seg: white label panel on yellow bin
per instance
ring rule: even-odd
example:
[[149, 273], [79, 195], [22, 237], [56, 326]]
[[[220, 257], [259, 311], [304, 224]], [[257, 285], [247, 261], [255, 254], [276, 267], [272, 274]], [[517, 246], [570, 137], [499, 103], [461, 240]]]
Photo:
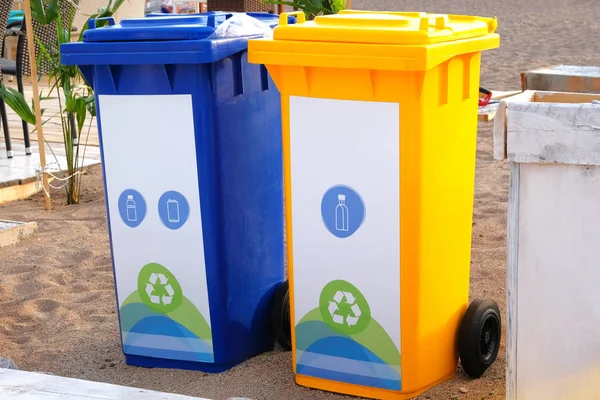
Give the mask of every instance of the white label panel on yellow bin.
[[99, 105], [101, 122], [103, 155], [110, 228], [124, 353], [131, 355], [199, 362], [214, 362], [204, 251], [192, 99], [191, 95], [99, 95]]
[[398, 103], [369, 102], [297, 97], [290, 97], [290, 159], [291, 164], [294, 306], [297, 374], [364, 386], [401, 391], [400, 270], [399, 137], [400, 107]]

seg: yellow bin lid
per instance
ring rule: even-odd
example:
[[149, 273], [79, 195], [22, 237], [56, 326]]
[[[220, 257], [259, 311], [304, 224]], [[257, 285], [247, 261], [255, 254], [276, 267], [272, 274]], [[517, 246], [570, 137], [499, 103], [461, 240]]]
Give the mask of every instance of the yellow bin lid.
[[[339, 67], [344, 68], [364, 68], [402, 70], [425, 70], [453, 56], [499, 47], [499, 36], [494, 33], [497, 27], [497, 19], [458, 15], [430, 14], [422, 12], [382, 12], [343, 10], [339, 14], [318, 16], [312, 21], [306, 21], [304, 12], [285, 13], [280, 15], [279, 25], [274, 28], [273, 38], [252, 40], [249, 44], [249, 60], [256, 63], [271, 64]], [[288, 24], [288, 15], [297, 15], [297, 24]], [[391, 65], [394, 59], [397, 65]]]

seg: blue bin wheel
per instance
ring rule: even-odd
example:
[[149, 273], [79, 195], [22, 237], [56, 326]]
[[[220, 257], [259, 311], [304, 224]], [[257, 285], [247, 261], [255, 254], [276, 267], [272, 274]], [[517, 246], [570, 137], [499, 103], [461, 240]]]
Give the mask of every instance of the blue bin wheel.
[[459, 332], [458, 342], [459, 356], [463, 370], [472, 378], [479, 378], [496, 360], [499, 351], [501, 335], [501, 319], [498, 306], [495, 301], [488, 299], [474, 299], [463, 316]]
[[289, 297], [289, 282], [286, 280], [275, 290], [272, 314], [272, 323], [276, 341], [287, 351], [292, 350], [291, 333], [290, 302]]

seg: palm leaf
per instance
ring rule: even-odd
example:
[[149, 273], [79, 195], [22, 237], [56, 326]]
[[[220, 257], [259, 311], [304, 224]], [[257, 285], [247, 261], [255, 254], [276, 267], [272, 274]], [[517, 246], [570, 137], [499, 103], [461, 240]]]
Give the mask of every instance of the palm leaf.
[[36, 118], [32, 107], [29, 106], [24, 96], [20, 92], [13, 88], [0, 85], [0, 96], [9, 107], [23, 120], [33, 125], [37, 124], [36, 123]]
[[59, 5], [58, 7], [59, 0], [31, 0], [31, 12], [32, 18], [39, 22], [39, 23], [43, 25], [47, 25], [55, 21], [58, 16], [59, 12]]

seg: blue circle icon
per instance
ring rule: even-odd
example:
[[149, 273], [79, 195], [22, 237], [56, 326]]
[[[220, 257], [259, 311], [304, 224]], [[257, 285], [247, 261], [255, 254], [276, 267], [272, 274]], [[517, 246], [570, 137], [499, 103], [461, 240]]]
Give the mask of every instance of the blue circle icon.
[[161, 196], [158, 203], [158, 210], [160, 218], [164, 225], [169, 229], [176, 230], [182, 227], [188, 219], [190, 211], [189, 205], [185, 197], [180, 193], [176, 191], [168, 191]]
[[327, 190], [322, 199], [321, 206], [322, 219], [327, 229], [335, 236], [339, 238], [346, 238], [354, 234], [360, 227], [363, 223], [365, 218], [365, 205], [360, 195], [353, 189], [344, 185], [336, 185]]
[[132, 228], [139, 226], [145, 218], [147, 209], [146, 203], [142, 195], [138, 191], [131, 189], [127, 189], [121, 193], [118, 202], [118, 207], [121, 218], [126, 225]]

